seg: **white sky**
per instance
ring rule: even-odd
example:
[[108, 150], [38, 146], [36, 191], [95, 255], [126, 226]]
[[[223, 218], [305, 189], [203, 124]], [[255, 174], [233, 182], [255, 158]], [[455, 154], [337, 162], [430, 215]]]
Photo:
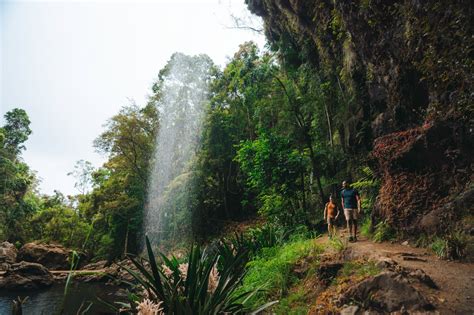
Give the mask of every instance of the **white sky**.
[[27, 149], [23, 155], [24, 159], [42, 180], [40, 188], [43, 193], [51, 194], [55, 188], [66, 194], [75, 194], [74, 179], [66, 174], [72, 170], [76, 161], [81, 159], [90, 160], [96, 167], [104, 163], [104, 158], [93, 151], [92, 142], [103, 130], [102, 125], [132, 99], [139, 105], [144, 104], [152, 83], [173, 52], [179, 51], [188, 54], [206, 53], [221, 67], [237, 50], [239, 44], [249, 40], [255, 40], [261, 48], [265, 42], [263, 36], [245, 30], [228, 28], [233, 25], [231, 13], [238, 16], [247, 13], [244, 0], [172, 1], [121, 2], [107, 1], [55, 1], [51, 2], [31, 1], [10, 1], [0, 0], [0, 113], [2, 117], [9, 110], [16, 107], [25, 108], [30, 118], [33, 132], [26, 144]]

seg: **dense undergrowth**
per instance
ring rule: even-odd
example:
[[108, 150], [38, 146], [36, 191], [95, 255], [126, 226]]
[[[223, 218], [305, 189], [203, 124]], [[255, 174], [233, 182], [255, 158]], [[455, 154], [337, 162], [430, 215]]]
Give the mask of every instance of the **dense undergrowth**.
[[[314, 233], [310, 232], [303, 226], [290, 232], [277, 228], [272, 224], [265, 224], [259, 227], [250, 228], [243, 233], [227, 236], [205, 247], [193, 246], [184, 257], [178, 258], [154, 252], [147, 238], [147, 259], [138, 257], [130, 257], [135, 267], [134, 269], [124, 267], [135, 279], [134, 284], [130, 287], [129, 302], [109, 306], [117, 311], [121, 310], [133, 313], [147, 309], [160, 313], [173, 314], [191, 314], [190, 312], [202, 314], [215, 314], [224, 312], [241, 313], [259, 310], [273, 306], [281, 310], [292, 297], [287, 295], [289, 290], [298, 281], [293, 272], [296, 263], [307, 257], [317, 258], [323, 249], [314, 243]], [[283, 306], [278, 306], [279, 299], [283, 299]]]
[[243, 279], [243, 283], [240, 290], [244, 292], [248, 290], [264, 289], [264, 291], [258, 293], [246, 302], [250, 306], [257, 306], [269, 300], [279, 300], [283, 298], [287, 295], [290, 288], [298, 279], [293, 272], [294, 265], [300, 260], [308, 256], [316, 256], [322, 252], [322, 248], [316, 246], [313, 239], [297, 239], [277, 247], [263, 249], [258, 255], [247, 264], [248, 272]]

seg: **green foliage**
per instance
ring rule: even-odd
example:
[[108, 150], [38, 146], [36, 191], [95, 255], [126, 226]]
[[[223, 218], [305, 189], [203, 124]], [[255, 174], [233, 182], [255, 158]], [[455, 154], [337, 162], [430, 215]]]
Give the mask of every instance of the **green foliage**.
[[331, 28], [333, 33], [339, 41], [343, 37], [345, 32], [344, 33], [343, 22], [342, 17], [338, 10], [333, 9], [331, 13], [332, 17], [330, 25]]
[[237, 250], [247, 250], [251, 256], [255, 255], [263, 249], [268, 248], [274, 247], [283, 244], [288, 238], [289, 232], [279, 227], [274, 224], [268, 224], [268, 223], [260, 227], [251, 228], [244, 232], [245, 233], [235, 234], [233, 237], [223, 240], [225, 243], [230, 244], [231, 247]]
[[468, 241], [466, 234], [463, 231], [459, 230], [453, 232], [448, 235], [446, 239], [447, 247], [447, 252], [446, 257], [449, 259], [461, 259], [465, 257], [467, 253], [466, 252]]
[[86, 167], [86, 171], [80, 170], [79, 174], [87, 179], [87, 184], [92, 183], [92, 191], [79, 197], [79, 210], [93, 230], [87, 237], [86, 249], [94, 255], [109, 259], [122, 256], [127, 252], [136, 252], [139, 246], [138, 238], [141, 233], [143, 209], [145, 202], [149, 169], [149, 163], [152, 159], [155, 145], [155, 136], [158, 125], [158, 116], [157, 109], [150, 103], [142, 109], [134, 105], [122, 108], [120, 112], [109, 120], [106, 126], [106, 130], [97, 138], [94, 144], [97, 150], [108, 155], [109, 159], [102, 167], [90, 173], [90, 168]]
[[299, 240], [287, 243], [281, 246], [263, 249], [256, 258], [247, 263], [248, 271], [243, 280], [243, 284], [238, 292], [243, 292], [257, 290], [262, 288], [266, 290], [257, 294], [247, 301], [246, 305], [250, 307], [259, 305], [271, 299], [278, 299], [286, 294], [289, 287], [295, 280], [292, 275], [292, 268], [297, 261], [306, 256], [320, 252], [322, 249], [316, 246], [313, 239], [307, 240]]
[[364, 209], [364, 213], [371, 213], [380, 187], [380, 180], [376, 178], [373, 172], [370, 168], [366, 166], [361, 168], [360, 171], [361, 175], [358, 181], [352, 183], [352, 187], [356, 188], [360, 192], [362, 196], [361, 208]]
[[[332, 83], [325, 81], [306, 63], [297, 68], [286, 69], [269, 53], [260, 54], [255, 44], [245, 43], [211, 85], [212, 96], [204, 124], [203, 145], [199, 155], [198, 182], [201, 182], [197, 209], [194, 214], [195, 221], [203, 225], [212, 222], [206, 229], [216, 227], [214, 223], [258, 211], [269, 219], [287, 226], [315, 223], [318, 217], [313, 211], [326, 202], [325, 190], [335, 190], [333, 177], [345, 162], [342, 147], [343, 141], [338, 139], [334, 113], [339, 106], [340, 95], [332, 87]], [[214, 217], [216, 221], [208, 221]]]
[[296, 184], [304, 168], [304, 159], [298, 151], [291, 149], [290, 140], [286, 138], [276, 135], [262, 132], [257, 140], [251, 141], [246, 141], [241, 144], [236, 157], [242, 169], [247, 175], [248, 178], [247, 183], [250, 188], [263, 192], [270, 188], [274, 187], [279, 194], [286, 195], [290, 194], [297, 188]]
[[31, 133], [31, 129], [29, 127], [30, 121], [27, 114], [24, 110], [16, 108], [6, 113], [4, 117], [6, 124], [0, 128], [0, 238], [8, 240], [12, 242], [25, 241], [29, 236], [27, 220], [37, 209], [38, 200], [34, 192], [36, 181], [34, 174], [29, 168], [27, 164], [22, 161], [21, 156], [21, 152], [25, 148], [23, 144]]
[[396, 238], [396, 231], [392, 228], [388, 222], [384, 221], [382, 221], [375, 226], [375, 231], [373, 236], [373, 240], [376, 242], [390, 241]]
[[435, 238], [431, 244], [430, 246], [431, 248], [437, 256], [441, 258], [445, 258], [447, 253], [446, 247], [446, 241], [441, 238]]
[[76, 248], [80, 248], [86, 239], [86, 234], [89, 229], [88, 225], [71, 206], [66, 205], [62, 196], [54, 198], [45, 197], [43, 200], [39, 210], [30, 218], [31, 229], [36, 239], [48, 242], [58, 242], [68, 247]]
[[302, 187], [301, 179], [305, 171], [305, 157], [299, 152], [291, 148], [289, 139], [269, 133], [261, 132], [257, 140], [242, 142], [237, 153], [236, 159], [247, 178], [247, 186], [251, 189], [258, 193], [258, 198], [261, 204], [259, 213], [267, 217], [275, 219], [282, 223], [295, 222], [298, 217], [293, 215], [301, 209], [295, 205], [300, 197], [298, 193]]
[[452, 260], [461, 259], [465, 257], [467, 253], [466, 252], [467, 245], [468, 243], [466, 235], [461, 231], [454, 231], [443, 238], [439, 237], [435, 237], [430, 245], [430, 247], [435, 253], [439, 258], [445, 259], [450, 259]]
[[346, 239], [340, 237], [336, 235], [329, 240], [329, 245], [337, 251], [339, 252], [344, 251], [347, 247], [348, 244]]
[[76, 182], [74, 186], [79, 192], [81, 194], [85, 194], [89, 189], [92, 185], [93, 181], [92, 174], [95, 170], [91, 162], [82, 160], [76, 162], [73, 171], [67, 174], [68, 176], [72, 176], [76, 178]]
[[370, 238], [373, 236], [371, 230], [372, 232], [372, 220], [368, 217], [366, 217], [362, 223], [360, 229], [360, 231], [361, 235], [366, 236], [364, 237]]
[[306, 293], [304, 288], [300, 288], [300, 289], [294, 292], [290, 292], [287, 297], [282, 298], [276, 306], [275, 305], [274, 312], [277, 314], [285, 315], [289, 314], [294, 315], [301, 315], [308, 314], [309, 307], [308, 303], [306, 299]]
[[18, 154], [25, 148], [22, 144], [27, 140], [29, 136], [32, 132], [30, 128], [29, 129], [30, 122], [29, 118], [27, 114], [23, 109], [16, 108], [8, 112], [4, 116], [6, 123], [2, 128], [3, 132], [2, 140], [4, 148], [16, 155]]
[[[203, 314], [238, 313], [247, 310], [240, 301], [244, 301], [255, 292], [249, 291], [236, 295], [236, 290], [244, 276], [243, 267], [246, 255], [245, 251], [237, 251], [231, 256], [221, 256], [218, 249], [216, 254], [211, 254], [197, 246], [192, 247], [185, 263], [181, 263], [174, 257], [168, 258], [161, 254], [161, 266], [156, 259], [150, 244], [147, 238], [146, 244], [148, 257], [148, 262], [132, 257], [132, 261], [137, 268], [138, 272], [126, 269], [136, 280], [149, 298], [157, 303], [161, 301], [165, 313], [174, 314], [188, 314], [192, 313]], [[217, 275], [215, 270], [218, 261], [224, 258], [228, 259], [221, 264], [223, 268], [219, 270]], [[128, 307], [132, 308], [136, 298], [133, 299]]]
[[196, 193], [194, 188], [196, 183], [193, 177], [195, 174], [192, 172], [188, 172], [180, 175], [175, 178], [171, 182], [162, 196], [162, 208], [168, 215], [162, 219], [162, 226], [166, 227], [160, 235], [161, 239], [166, 240], [174, 240], [179, 239], [182, 241], [188, 241], [194, 236], [190, 232], [192, 229], [192, 211], [195, 207], [194, 203], [196, 198]]
[[375, 262], [371, 261], [349, 261], [344, 263], [343, 267], [340, 272], [341, 279], [347, 278], [354, 275], [360, 277], [374, 276], [380, 273], [381, 269], [377, 267]]

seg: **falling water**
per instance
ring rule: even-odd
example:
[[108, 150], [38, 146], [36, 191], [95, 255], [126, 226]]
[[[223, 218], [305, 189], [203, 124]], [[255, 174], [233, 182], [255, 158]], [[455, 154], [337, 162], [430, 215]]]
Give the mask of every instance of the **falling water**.
[[182, 234], [190, 224], [190, 204], [193, 193], [193, 163], [199, 146], [205, 105], [208, 99], [208, 88], [212, 62], [209, 57], [202, 55], [190, 57], [176, 52], [160, 75], [160, 79], [154, 94], [158, 96], [156, 102], [159, 112], [159, 129], [156, 139], [156, 148], [148, 190], [148, 199], [145, 211], [145, 232], [153, 243], [159, 243], [165, 239], [174, 239], [186, 236]]

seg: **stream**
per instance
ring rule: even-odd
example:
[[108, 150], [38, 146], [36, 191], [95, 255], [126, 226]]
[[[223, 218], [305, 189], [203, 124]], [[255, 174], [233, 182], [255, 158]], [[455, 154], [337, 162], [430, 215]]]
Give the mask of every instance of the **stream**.
[[[120, 300], [124, 302], [124, 297], [117, 297], [117, 287], [111, 286], [107, 286], [103, 284], [74, 283], [70, 286], [68, 294], [64, 302], [64, 284], [58, 284], [46, 289], [27, 291], [15, 291], [11, 290], [7, 291], [0, 291], [0, 315], [10, 315], [12, 311], [12, 300], [16, 299], [18, 296], [22, 297], [29, 296], [28, 300], [23, 305], [23, 315], [53, 315], [60, 314], [65, 315], [76, 314], [83, 302], [86, 305], [93, 303], [87, 314], [114, 314], [107, 307], [98, 302], [97, 296], [108, 302], [112, 302]], [[63, 312], [60, 313], [62, 305], [64, 305]]]

